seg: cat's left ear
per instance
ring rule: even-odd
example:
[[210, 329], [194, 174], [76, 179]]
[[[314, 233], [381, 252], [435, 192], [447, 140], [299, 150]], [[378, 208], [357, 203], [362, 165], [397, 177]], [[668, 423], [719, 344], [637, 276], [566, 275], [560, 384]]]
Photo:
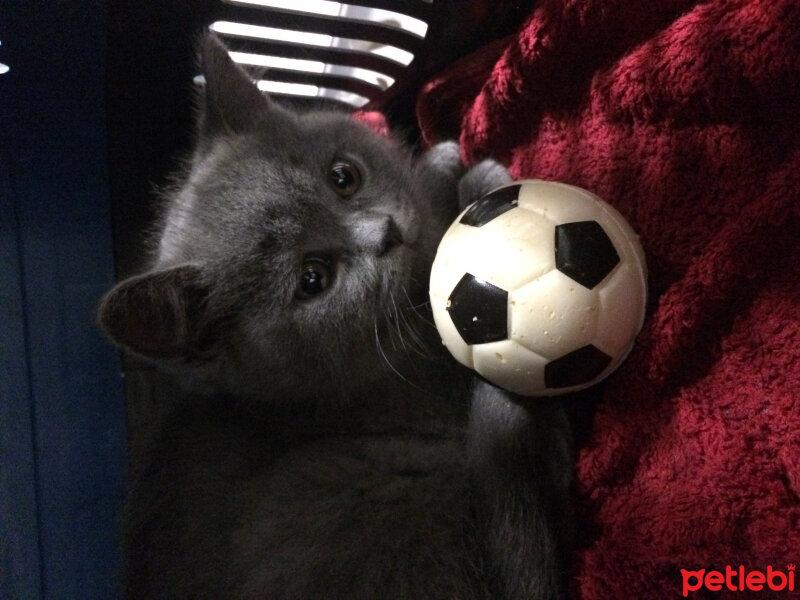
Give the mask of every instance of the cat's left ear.
[[143, 357], [158, 361], [176, 361], [189, 362], [208, 352], [213, 345], [207, 334], [210, 329], [206, 312], [207, 288], [203, 282], [200, 269], [192, 265], [182, 265], [161, 271], [150, 272], [122, 281], [106, 294], [101, 303], [98, 313], [99, 324], [114, 342]]
[[215, 33], [209, 32], [202, 41], [201, 50], [201, 66], [205, 81], [202, 110], [200, 117], [200, 130], [202, 135], [210, 138], [219, 134], [243, 133], [251, 130], [264, 120], [286, 112], [267, 98], [242, 68], [231, 59], [228, 50]]

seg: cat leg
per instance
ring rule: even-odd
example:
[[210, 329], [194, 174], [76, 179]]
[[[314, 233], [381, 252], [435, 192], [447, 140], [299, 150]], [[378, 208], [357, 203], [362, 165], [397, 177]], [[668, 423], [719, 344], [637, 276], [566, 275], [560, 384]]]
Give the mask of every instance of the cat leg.
[[438, 183], [446, 186], [457, 182], [458, 202], [458, 211], [462, 210], [492, 190], [513, 181], [506, 168], [499, 163], [491, 159], [486, 159], [467, 169], [461, 160], [460, 147], [455, 141], [447, 141], [436, 144], [427, 151], [423, 157], [422, 162], [423, 168], [434, 176]]
[[513, 181], [506, 168], [499, 163], [491, 159], [485, 159], [469, 169], [459, 182], [459, 208], [462, 210], [496, 188], [510, 183]]
[[432, 226], [443, 233], [459, 212], [458, 184], [466, 169], [461, 160], [459, 145], [453, 141], [447, 141], [436, 144], [424, 153], [416, 165], [418, 176], [424, 179], [428, 197], [434, 200], [430, 206]]
[[[487, 574], [498, 598], [526, 600], [542, 599], [551, 600], [563, 597], [567, 576], [566, 559], [572, 547], [574, 519], [571, 495], [573, 456], [570, 425], [561, 400], [541, 398], [531, 399], [513, 395], [481, 380], [474, 386], [469, 427], [469, 457], [476, 502], [476, 514], [486, 550]], [[461, 210], [491, 191], [513, 181], [505, 167], [493, 160], [487, 159], [470, 168], [459, 181], [459, 205]]]
[[480, 380], [473, 391], [469, 430], [469, 459], [474, 488], [479, 531], [485, 545], [488, 579], [498, 598], [526, 600], [541, 599], [551, 600], [564, 597], [567, 578], [567, 558], [572, 546], [574, 519], [571, 495], [573, 454], [569, 423], [561, 401], [546, 398], [526, 399], [510, 394]]
[[460, 153], [460, 148], [457, 142], [451, 140], [436, 144], [429, 149], [424, 155], [423, 160], [426, 166], [434, 173], [456, 181], [461, 178], [466, 169], [461, 160]]

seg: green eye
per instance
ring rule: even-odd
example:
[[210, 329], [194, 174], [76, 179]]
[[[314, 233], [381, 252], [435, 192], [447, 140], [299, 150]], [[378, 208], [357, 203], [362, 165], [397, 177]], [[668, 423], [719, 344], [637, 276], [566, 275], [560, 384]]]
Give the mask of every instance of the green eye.
[[349, 162], [341, 160], [337, 160], [330, 167], [328, 178], [331, 185], [335, 192], [343, 197], [348, 197], [355, 193], [361, 186], [361, 174], [357, 167]]
[[331, 260], [323, 257], [315, 256], [307, 256], [303, 261], [301, 269], [300, 278], [295, 296], [300, 299], [307, 300], [319, 294], [327, 289], [333, 281], [333, 266]]

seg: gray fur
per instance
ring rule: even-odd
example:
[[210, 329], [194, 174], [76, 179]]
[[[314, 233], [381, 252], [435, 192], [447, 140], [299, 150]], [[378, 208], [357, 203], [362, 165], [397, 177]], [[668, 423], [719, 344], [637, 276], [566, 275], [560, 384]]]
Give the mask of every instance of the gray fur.
[[[169, 200], [150, 270], [119, 284], [105, 296], [98, 319], [114, 342], [170, 372], [185, 391], [169, 400], [171, 412], [142, 463], [135, 465], [125, 517], [125, 596], [131, 599], [472, 599], [561, 597], [569, 528], [570, 451], [568, 425], [555, 401], [524, 402], [473, 378], [445, 355], [425, 305], [430, 265], [439, 239], [463, 202], [507, 181], [507, 172], [489, 161], [464, 174], [455, 143], [440, 144], [417, 160], [397, 143], [379, 137], [347, 114], [325, 112], [294, 114], [259, 95], [216, 38], [204, 41], [205, 98], [196, 153], [181, 188]], [[332, 257], [336, 269], [329, 289], [309, 299], [296, 296], [304, 260], [310, 253]], [[326, 180], [330, 163], [344, 157], [360, 167], [363, 184], [352, 196], [340, 197]]]

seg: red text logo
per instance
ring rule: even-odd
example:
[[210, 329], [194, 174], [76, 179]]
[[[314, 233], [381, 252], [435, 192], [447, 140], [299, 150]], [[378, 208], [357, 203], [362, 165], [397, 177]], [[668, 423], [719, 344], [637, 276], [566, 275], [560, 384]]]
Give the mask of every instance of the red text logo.
[[711, 591], [720, 591], [724, 589], [732, 591], [761, 591], [767, 589], [774, 591], [795, 591], [795, 564], [788, 564], [785, 571], [768, 566], [765, 571], [753, 570], [748, 571], [741, 565], [736, 569], [730, 566], [726, 566], [725, 571], [700, 569], [692, 571], [681, 568], [683, 586], [683, 597], [688, 597], [689, 593], [704, 589]]

